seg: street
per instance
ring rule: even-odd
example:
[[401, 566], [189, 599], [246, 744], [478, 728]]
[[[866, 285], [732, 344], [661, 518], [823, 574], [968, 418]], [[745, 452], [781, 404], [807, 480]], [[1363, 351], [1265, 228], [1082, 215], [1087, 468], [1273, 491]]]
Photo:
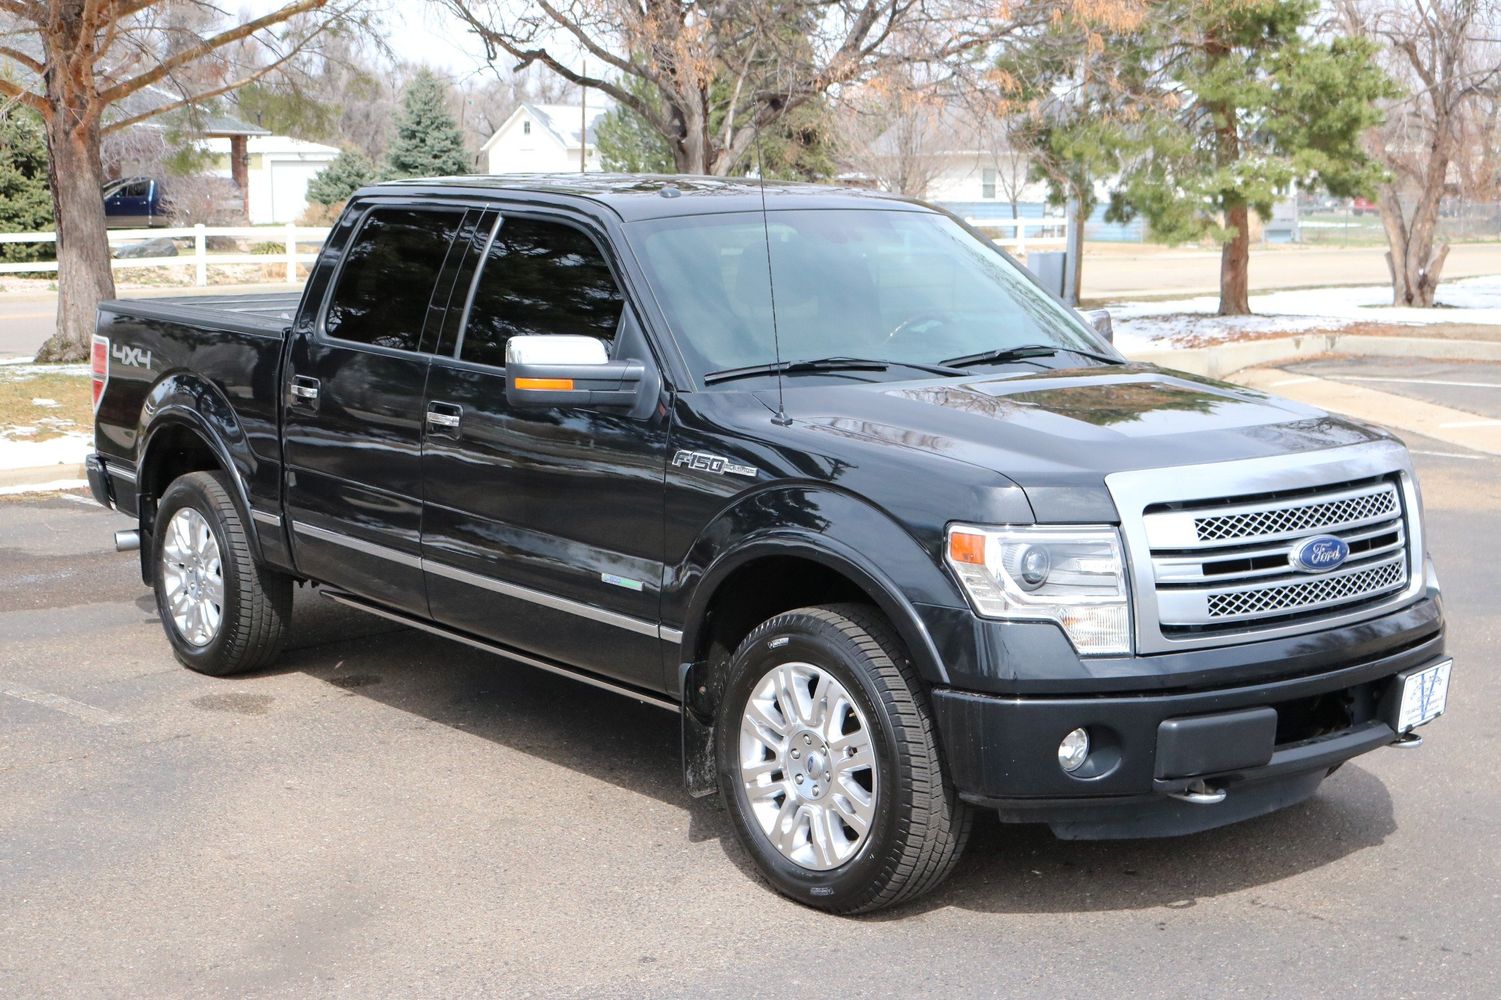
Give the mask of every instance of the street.
[[1455, 672], [1450, 708], [1416, 751], [1378, 750], [1343, 767], [1312, 801], [1255, 821], [1178, 840], [1065, 844], [1042, 828], [1004, 827], [985, 815], [954, 878], [917, 904], [861, 920], [825, 916], [782, 899], [757, 879], [715, 800], [693, 800], [681, 789], [675, 716], [341, 608], [309, 591], [299, 591], [294, 646], [270, 672], [222, 681], [189, 673], [172, 660], [134, 556], [113, 553], [109, 536], [126, 521], [77, 495], [0, 501], [0, 886], [0, 995], [229, 996], [345, 993], [352, 996], [744, 996], [757, 995], [1457, 997], [1491, 996], [1501, 975], [1501, 798], [1494, 779], [1495, 709], [1501, 690], [1488, 653], [1501, 628], [1489, 572], [1500, 558], [1495, 459], [1416, 439], [1433, 553], [1445, 585]]

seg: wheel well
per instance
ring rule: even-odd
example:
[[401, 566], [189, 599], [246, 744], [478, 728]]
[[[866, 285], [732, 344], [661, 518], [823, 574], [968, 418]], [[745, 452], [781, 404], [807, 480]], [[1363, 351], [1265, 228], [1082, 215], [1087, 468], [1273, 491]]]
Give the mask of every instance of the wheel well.
[[138, 486], [140, 491], [142, 520], [149, 525], [148, 506], [154, 515], [155, 502], [176, 478], [191, 472], [221, 470], [223, 465], [214, 451], [199, 433], [186, 426], [177, 425], [164, 429], [153, 439], [145, 468], [141, 472]]
[[697, 709], [708, 710], [718, 702], [729, 657], [744, 639], [756, 626], [780, 613], [803, 607], [834, 603], [860, 603], [875, 607], [871, 596], [849, 577], [819, 562], [794, 556], [770, 556], [754, 560], [734, 570], [717, 588], [705, 612], [704, 623], [690, 656], [698, 666], [686, 692]]

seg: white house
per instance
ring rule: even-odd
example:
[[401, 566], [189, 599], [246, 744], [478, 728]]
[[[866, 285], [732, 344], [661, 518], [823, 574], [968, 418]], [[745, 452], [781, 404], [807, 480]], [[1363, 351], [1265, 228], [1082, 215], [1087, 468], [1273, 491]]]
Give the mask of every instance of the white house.
[[608, 109], [601, 100], [601, 105], [521, 104], [486, 142], [482, 148], [488, 173], [579, 172], [581, 147], [586, 171], [599, 171], [601, 167], [594, 139], [594, 132], [599, 120]]
[[[329, 165], [339, 154], [338, 148], [279, 135], [250, 136], [246, 142], [245, 193], [249, 222], [254, 225], [295, 222], [307, 208], [307, 187], [312, 177]], [[203, 147], [217, 156], [209, 171], [219, 176], [232, 177], [230, 140], [210, 138], [203, 141]]]

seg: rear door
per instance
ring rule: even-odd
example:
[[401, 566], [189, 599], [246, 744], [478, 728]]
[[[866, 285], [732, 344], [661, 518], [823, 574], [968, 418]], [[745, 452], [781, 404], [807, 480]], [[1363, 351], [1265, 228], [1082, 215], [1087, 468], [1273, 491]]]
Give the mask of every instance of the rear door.
[[424, 389], [431, 353], [454, 280], [480, 213], [460, 206], [375, 203], [358, 220], [321, 302], [309, 301], [291, 347], [284, 383], [284, 456], [287, 469], [286, 503], [299, 571], [386, 605], [426, 615], [427, 605], [419, 552], [422, 505], [421, 443]]
[[[660, 404], [661, 379], [634, 312], [627, 303], [601, 240], [570, 220], [503, 214], [487, 245], [452, 333], [432, 364], [428, 380], [423, 455], [426, 495], [422, 549], [433, 618], [453, 626], [537, 654], [653, 689], [661, 687], [663, 647], [658, 635], [668, 408]], [[583, 407], [514, 408], [506, 400], [504, 360], [510, 335], [583, 334], [606, 341], [611, 357], [644, 360], [649, 370], [649, 400], [640, 416]]]

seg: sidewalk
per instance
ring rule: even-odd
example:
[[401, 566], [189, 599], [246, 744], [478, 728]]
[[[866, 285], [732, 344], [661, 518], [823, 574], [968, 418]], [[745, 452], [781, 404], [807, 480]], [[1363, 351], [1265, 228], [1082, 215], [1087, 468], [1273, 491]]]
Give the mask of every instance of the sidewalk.
[[[1114, 300], [1218, 294], [1219, 285], [1220, 250], [1214, 249], [1166, 248], [1145, 245], [1089, 243], [1083, 258], [1082, 296], [1090, 305]], [[1249, 274], [1251, 291], [1388, 283], [1389, 277], [1384, 247], [1337, 247], [1286, 245], [1253, 246]], [[1501, 243], [1454, 244], [1442, 272], [1445, 280], [1501, 273]]]

